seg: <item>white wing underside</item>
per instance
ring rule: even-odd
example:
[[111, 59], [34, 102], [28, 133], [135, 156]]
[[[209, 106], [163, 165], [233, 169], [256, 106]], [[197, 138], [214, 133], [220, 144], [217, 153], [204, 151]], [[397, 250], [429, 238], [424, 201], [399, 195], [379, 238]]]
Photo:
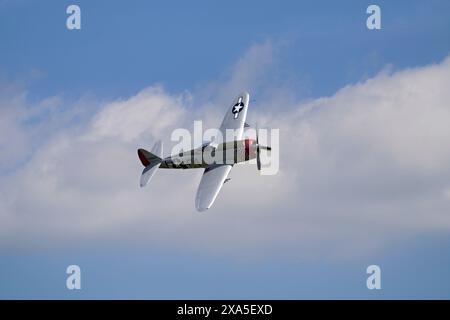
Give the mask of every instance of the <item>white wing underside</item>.
[[218, 165], [216, 166], [211, 166], [205, 169], [199, 186], [197, 191], [196, 200], [196, 207], [198, 211], [204, 211], [210, 208], [214, 202], [226, 179], [233, 165]]
[[[233, 165], [226, 164], [221, 165], [212, 165], [206, 168], [204, 172], [198, 188], [196, 199], [196, 208], [200, 211], [205, 211], [211, 207], [218, 195]], [[220, 130], [223, 136], [223, 141], [219, 141], [221, 142], [237, 140], [242, 140], [249, 101], [249, 94], [245, 92], [237, 97], [229, 109], [228, 109], [220, 127]], [[232, 129], [234, 132], [233, 138], [227, 133], [227, 129]]]
[[[249, 93], [245, 92], [239, 95], [233, 102], [230, 108], [228, 109], [226, 114], [219, 129], [223, 136], [224, 141], [219, 141], [222, 142], [233, 141], [234, 139], [241, 140], [243, 136], [245, 123], [246, 119], [249, 102]], [[235, 131], [235, 134], [234, 138], [227, 137], [227, 129], [231, 129]]]

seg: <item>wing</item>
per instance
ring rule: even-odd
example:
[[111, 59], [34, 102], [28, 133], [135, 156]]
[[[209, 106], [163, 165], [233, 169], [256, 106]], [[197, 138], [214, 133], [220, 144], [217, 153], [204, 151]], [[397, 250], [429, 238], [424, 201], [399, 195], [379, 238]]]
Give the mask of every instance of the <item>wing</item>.
[[[231, 106], [227, 112], [224, 118], [220, 127], [220, 130], [223, 136], [224, 142], [235, 140], [241, 140], [243, 135], [249, 101], [249, 92], [243, 92], [237, 97], [236, 97]], [[231, 129], [235, 130], [235, 135], [233, 139], [231, 137], [227, 137], [226, 133], [227, 129]]]
[[198, 211], [204, 211], [210, 208], [215, 200], [221, 189], [233, 165], [211, 165], [205, 169], [197, 191], [196, 200], [196, 207]]

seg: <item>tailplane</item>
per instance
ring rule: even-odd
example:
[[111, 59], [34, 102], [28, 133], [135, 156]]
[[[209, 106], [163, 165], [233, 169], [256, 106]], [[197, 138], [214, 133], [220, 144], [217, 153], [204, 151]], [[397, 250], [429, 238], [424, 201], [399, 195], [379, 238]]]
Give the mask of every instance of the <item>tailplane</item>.
[[162, 161], [163, 153], [163, 146], [161, 141], [157, 141], [150, 152], [144, 149], [138, 149], [137, 153], [139, 158], [141, 162], [145, 167], [141, 175], [140, 182], [141, 187], [145, 186], [155, 173]]

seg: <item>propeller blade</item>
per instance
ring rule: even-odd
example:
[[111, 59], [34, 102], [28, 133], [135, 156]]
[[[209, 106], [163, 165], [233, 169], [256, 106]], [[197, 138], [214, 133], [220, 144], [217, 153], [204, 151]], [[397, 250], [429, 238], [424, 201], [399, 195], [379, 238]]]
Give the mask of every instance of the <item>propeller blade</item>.
[[256, 136], [256, 142], [258, 146], [259, 144], [259, 140], [258, 129], [258, 125], [256, 122], [255, 126]]
[[259, 138], [258, 132], [258, 128], [257, 123], [255, 127], [256, 131], [256, 136], [257, 152], [257, 168], [260, 172], [261, 168], [260, 151]]
[[257, 169], [260, 170], [261, 170], [261, 166], [260, 153], [260, 149], [258, 145], [257, 147]]

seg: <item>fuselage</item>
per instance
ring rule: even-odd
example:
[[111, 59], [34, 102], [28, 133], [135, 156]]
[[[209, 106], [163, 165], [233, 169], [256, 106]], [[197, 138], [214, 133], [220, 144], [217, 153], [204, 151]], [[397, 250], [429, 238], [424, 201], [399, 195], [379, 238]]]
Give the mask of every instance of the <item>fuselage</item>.
[[238, 140], [215, 145], [213, 144], [206, 144], [201, 147], [164, 158], [159, 167], [167, 169], [184, 169], [205, 168], [211, 165], [230, 164], [234, 164], [247, 161], [256, 158], [256, 144], [254, 140], [250, 139], [246, 139], [244, 140]]

